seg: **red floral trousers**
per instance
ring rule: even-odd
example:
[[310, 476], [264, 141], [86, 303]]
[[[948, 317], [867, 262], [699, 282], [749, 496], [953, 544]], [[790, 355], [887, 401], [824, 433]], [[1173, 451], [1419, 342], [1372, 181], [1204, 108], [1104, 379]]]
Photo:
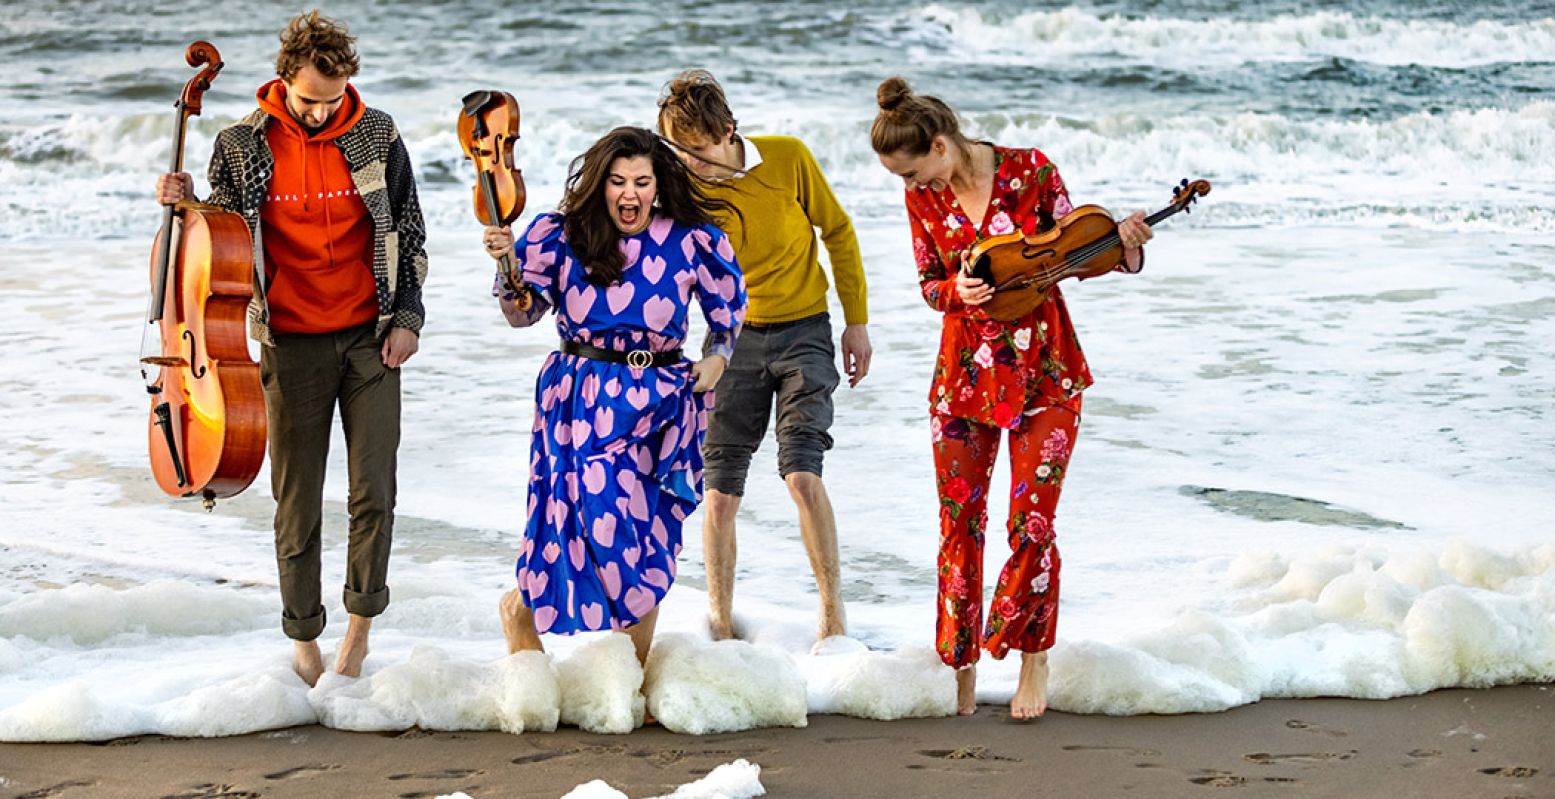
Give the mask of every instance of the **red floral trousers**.
[[1000, 659], [1013, 649], [1024, 652], [1046, 651], [1055, 641], [1061, 560], [1055, 542], [1053, 522], [1063, 479], [1077, 435], [1081, 402], [1079, 396], [1064, 405], [1048, 407], [1023, 419], [1007, 438], [1012, 472], [1008, 539], [1012, 552], [997, 581], [984, 627], [982, 566], [988, 491], [1002, 428], [935, 414], [931, 419], [940, 504], [941, 536], [938, 564], [937, 648], [944, 663], [958, 669], [978, 661], [981, 647]]

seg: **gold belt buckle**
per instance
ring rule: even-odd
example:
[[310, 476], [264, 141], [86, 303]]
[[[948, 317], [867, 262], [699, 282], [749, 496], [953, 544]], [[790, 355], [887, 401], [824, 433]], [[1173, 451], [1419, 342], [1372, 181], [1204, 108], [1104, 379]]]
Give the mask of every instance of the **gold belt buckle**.
[[626, 362], [629, 367], [637, 369], [646, 369], [653, 365], [653, 354], [650, 350], [639, 350], [634, 350], [626, 352]]

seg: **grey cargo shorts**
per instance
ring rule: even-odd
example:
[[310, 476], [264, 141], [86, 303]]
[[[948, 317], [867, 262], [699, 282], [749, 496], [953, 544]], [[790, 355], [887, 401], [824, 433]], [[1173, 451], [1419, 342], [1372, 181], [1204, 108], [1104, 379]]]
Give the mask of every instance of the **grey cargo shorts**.
[[783, 477], [795, 472], [822, 473], [823, 454], [832, 447], [833, 393], [839, 384], [829, 314], [823, 313], [802, 319], [768, 326], [745, 326], [739, 334], [731, 361], [716, 387], [716, 398], [704, 444], [704, 480], [706, 488], [741, 497], [752, 456], [763, 440], [775, 408], [779, 474]]

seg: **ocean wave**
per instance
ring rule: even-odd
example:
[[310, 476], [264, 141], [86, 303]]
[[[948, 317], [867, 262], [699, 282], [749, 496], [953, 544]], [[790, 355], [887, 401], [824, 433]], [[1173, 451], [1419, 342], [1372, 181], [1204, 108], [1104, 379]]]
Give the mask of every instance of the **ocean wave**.
[[945, 47], [959, 59], [1006, 61], [1039, 64], [1068, 61], [1080, 57], [1158, 64], [1241, 63], [1339, 57], [1386, 64], [1457, 66], [1494, 63], [1555, 61], [1555, 17], [1516, 23], [1482, 20], [1466, 24], [1435, 20], [1399, 20], [1358, 16], [1344, 11], [1320, 11], [1300, 16], [1285, 14], [1266, 19], [1190, 19], [1101, 15], [1080, 8], [1012, 13], [934, 4], [919, 9], [912, 15], [930, 29], [920, 32], [920, 42], [930, 50]]
[[[1123, 112], [1086, 120], [1032, 112], [967, 114], [967, 132], [1009, 146], [1037, 146], [1058, 165], [1075, 196], [1156, 206], [1168, 199], [1170, 187], [1183, 177], [1210, 179], [1219, 191], [1205, 207], [1200, 223], [1236, 226], [1297, 220], [1344, 223], [1355, 220], [1436, 230], [1545, 231], [1555, 230], [1555, 214], [1546, 201], [1555, 179], [1555, 102], [1540, 100], [1512, 109], [1486, 108], [1435, 113], [1420, 112], [1381, 122], [1363, 119], [1302, 119], [1267, 113], [1207, 114], [1155, 117]], [[0, 134], [0, 235], [16, 238], [134, 234], [154, 229], [156, 214], [148, 199], [153, 178], [168, 154], [166, 114], [137, 114], [103, 120], [81, 115]], [[827, 113], [788, 119], [762, 109], [741, 122], [755, 134], [771, 131], [798, 136], [813, 150], [844, 203], [864, 215], [899, 206], [901, 183], [882, 168], [867, 143], [868, 119]], [[441, 120], [409, 119], [401, 127], [419, 175], [423, 207], [430, 219], [465, 218], [473, 173], [449, 124]], [[593, 142], [602, 128], [568, 116], [535, 114], [516, 151], [536, 211], [560, 193], [571, 160]], [[191, 123], [186, 164], [204, 193], [204, 165], [216, 132], [232, 119], [202, 118]], [[78, 213], [84, 198], [94, 214]]]
[[[1087, 120], [1037, 113], [987, 113], [966, 115], [967, 134], [1008, 146], [1038, 146], [1071, 179], [1091, 184], [1136, 181], [1140, 175], [1223, 177], [1242, 183], [1306, 183], [1338, 176], [1372, 178], [1377, 190], [1386, 191], [1388, 181], [1415, 178], [1435, 181], [1457, 178], [1469, 181], [1453, 190], [1499, 181], [1518, 183], [1555, 180], [1555, 102], [1536, 101], [1515, 109], [1488, 108], [1412, 114], [1387, 121], [1318, 119], [1302, 120], [1275, 114], [1251, 113], [1154, 117], [1122, 112]], [[867, 147], [862, 125], [821, 121], [801, 122], [791, 131], [808, 142], [834, 182], [871, 186], [899, 185]], [[1419, 197], [1418, 187], [1412, 187], [1406, 196]]]

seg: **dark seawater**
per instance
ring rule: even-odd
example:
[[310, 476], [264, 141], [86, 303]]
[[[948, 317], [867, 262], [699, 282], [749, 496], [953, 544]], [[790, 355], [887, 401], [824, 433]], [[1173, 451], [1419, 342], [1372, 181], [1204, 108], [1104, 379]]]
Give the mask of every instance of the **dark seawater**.
[[[725, 82], [744, 131], [792, 133], [806, 139], [838, 184], [864, 190], [863, 210], [882, 206], [889, 183], [875, 164], [865, 138], [878, 81], [895, 73], [954, 104], [974, 134], [1051, 147], [1102, 185], [1133, 179], [1143, 152], [1167, 175], [1200, 174], [1281, 185], [1299, 175], [1307, 214], [1324, 215], [1336, 180], [1372, 169], [1408, 178], [1418, 167], [1396, 162], [1400, 152], [1435, 161], [1472, 151], [1482, 161], [1468, 174], [1500, 189], [1476, 215], [1555, 226], [1525, 195], [1555, 181], [1555, 3], [1098, 2], [1051, 8], [1006, 1], [975, 4], [772, 2], [727, 7], [685, 2], [583, 2], [567, 6], [462, 2], [428, 4], [402, 1], [330, 7], [359, 37], [364, 69], [355, 82], [369, 102], [394, 114], [431, 191], [460, 182], [464, 166], [449, 135], [458, 97], [479, 85], [511, 90], [525, 107], [523, 159], [542, 196], [564, 176], [564, 165], [602, 131], [619, 124], [650, 124], [662, 84], [682, 67], [709, 67]], [[296, 9], [287, 2], [245, 2], [208, 6], [96, 1], [14, 5], [0, 34], [0, 58], [9, 76], [0, 88], [0, 235], [49, 236], [76, 229], [79, 219], [38, 211], [34, 188], [67, 184], [72, 195], [97, 195], [108, 209], [165, 156], [172, 100], [189, 74], [181, 49], [195, 37], [213, 41], [228, 62], [192, 127], [189, 167], [199, 172], [213, 132], [253, 107], [253, 89], [271, 77], [277, 30]], [[1420, 193], [1367, 201], [1419, 217]], [[1236, 223], [1272, 217], [1253, 204], [1213, 211]]]

